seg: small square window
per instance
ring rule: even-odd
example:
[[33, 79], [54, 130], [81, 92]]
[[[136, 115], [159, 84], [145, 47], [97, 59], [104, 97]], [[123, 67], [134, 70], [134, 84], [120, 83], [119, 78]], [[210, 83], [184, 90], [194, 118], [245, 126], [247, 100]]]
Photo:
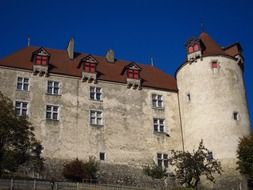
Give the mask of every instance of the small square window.
[[212, 69], [216, 69], [219, 68], [219, 63], [215, 60], [216, 61], [212, 61], [211, 64]]
[[155, 108], [163, 108], [164, 104], [163, 106], [163, 96], [162, 95], [152, 94], [152, 106]]
[[158, 166], [162, 167], [163, 168], [168, 168], [168, 154], [161, 153], [157, 153], [157, 162]]
[[102, 111], [98, 111], [92, 110], [90, 112], [90, 124], [93, 125], [98, 125], [102, 126], [103, 124], [103, 115]]
[[96, 87], [90, 87], [90, 99], [92, 100], [101, 101], [102, 99], [102, 88]]
[[59, 106], [51, 105], [47, 105], [46, 108], [46, 119], [49, 120], [59, 120]]
[[106, 159], [106, 154], [104, 152], [100, 152], [99, 154], [99, 158], [102, 162], [103, 161]]
[[165, 132], [165, 130], [164, 119], [153, 118], [155, 119], [153, 119], [153, 123], [154, 131], [157, 132], [161, 132], [161, 133]]
[[20, 101], [16, 101], [15, 104], [15, 110], [16, 116], [27, 116], [28, 114], [28, 103], [26, 102]]
[[19, 77], [17, 79], [17, 90], [28, 91], [29, 89], [29, 78]]
[[240, 118], [240, 116], [238, 112], [233, 112], [233, 119], [238, 121]]
[[53, 95], [59, 95], [60, 93], [60, 87], [59, 82], [53, 81], [48, 81], [47, 93]]

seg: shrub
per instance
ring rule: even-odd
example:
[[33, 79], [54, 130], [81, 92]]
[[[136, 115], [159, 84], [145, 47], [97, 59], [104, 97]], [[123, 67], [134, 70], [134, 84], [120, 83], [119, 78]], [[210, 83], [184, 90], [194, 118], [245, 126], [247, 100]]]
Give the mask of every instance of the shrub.
[[154, 179], [162, 179], [167, 177], [168, 176], [167, 173], [166, 169], [159, 166], [155, 164], [154, 160], [152, 163], [147, 165], [148, 166], [144, 166], [143, 170], [144, 174], [153, 178]]
[[99, 165], [97, 161], [96, 161], [94, 157], [89, 157], [89, 161], [85, 162], [82, 161], [77, 158], [74, 160], [68, 163], [64, 166], [63, 172], [63, 176], [67, 179], [71, 181], [80, 182], [84, 180], [94, 181], [97, 177], [97, 173], [99, 169]]

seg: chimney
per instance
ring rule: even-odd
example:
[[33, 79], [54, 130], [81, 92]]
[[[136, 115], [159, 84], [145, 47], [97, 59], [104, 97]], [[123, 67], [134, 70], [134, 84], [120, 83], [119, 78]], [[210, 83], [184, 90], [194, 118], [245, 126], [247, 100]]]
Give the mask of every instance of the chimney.
[[69, 59], [74, 59], [74, 38], [72, 37], [69, 41], [67, 48], [67, 51]]
[[115, 62], [115, 58], [114, 51], [112, 49], [108, 49], [110, 50], [107, 50], [106, 55], [107, 56], [105, 56], [107, 61], [110, 63], [114, 63]]

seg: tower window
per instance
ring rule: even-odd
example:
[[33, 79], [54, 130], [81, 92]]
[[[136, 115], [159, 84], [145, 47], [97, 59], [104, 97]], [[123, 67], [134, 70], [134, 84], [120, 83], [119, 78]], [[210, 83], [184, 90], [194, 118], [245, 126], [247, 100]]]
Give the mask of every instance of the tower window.
[[212, 61], [211, 64], [212, 69], [219, 68], [219, 63], [216, 61]]
[[192, 46], [188, 47], [188, 53], [193, 53], [194, 50]]
[[199, 50], [199, 46], [200, 45], [196, 44], [194, 46], [194, 51], [198, 51]]
[[191, 97], [190, 93], [187, 93], [187, 101], [190, 102], [191, 101]]
[[102, 162], [103, 161], [106, 159], [106, 154], [104, 152], [100, 152], [99, 154], [99, 158]]
[[139, 70], [132, 69], [128, 69], [127, 72], [127, 78], [135, 79], [139, 79]]
[[233, 119], [238, 121], [240, 118], [239, 112], [235, 112], [237, 111], [233, 112]]

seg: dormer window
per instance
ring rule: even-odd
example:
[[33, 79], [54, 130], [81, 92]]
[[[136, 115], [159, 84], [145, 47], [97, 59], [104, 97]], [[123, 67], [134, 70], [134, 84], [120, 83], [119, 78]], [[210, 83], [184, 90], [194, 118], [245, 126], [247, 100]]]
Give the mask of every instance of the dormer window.
[[193, 53], [194, 50], [192, 46], [188, 47], [188, 53]]
[[33, 53], [32, 57], [33, 65], [33, 70], [34, 74], [40, 73], [38, 74], [41, 76], [43, 75], [48, 76], [48, 67], [50, 55], [42, 46], [41, 48], [40, 48], [34, 52]]
[[199, 51], [200, 47], [199, 49], [199, 44], [195, 44], [194, 47], [194, 51]]
[[202, 47], [200, 39], [196, 38], [192, 38], [188, 40], [185, 45], [187, 52], [187, 57], [188, 61], [192, 62], [201, 57], [202, 55]]
[[84, 70], [85, 72], [94, 73], [95, 71], [95, 67], [97, 66], [93, 63], [87, 63], [87, 61], [84, 65]]
[[132, 69], [128, 69], [127, 72], [127, 78], [135, 79], [139, 79], [140, 77], [140, 71], [138, 70]]
[[80, 61], [79, 68], [80, 68], [81, 64], [83, 69], [82, 72], [82, 80], [85, 81], [91, 82], [92, 81], [96, 82], [97, 77], [96, 68], [96, 67], [98, 63], [97, 61], [93, 56], [89, 55], [87, 56]]
[[47, 56], [37, 55], [35, 59], [35, 63], [38, 65], [47, 65], [48, 63], [48, 57]]
[[140, 66], [133, 62], [131, 63], [125, 67], [123, 71], [124, 71], [123, 74], [125, 73], [127, 78], [127, 87], [130, 88], [137, 89], [141, 89], [141, 76], [140, 78], [141, 67], [138, 67]]
[[193, 44], [195, 45], [190, 45], [188, 48], [188, 52], [189, 54], [200, 50], [199, 44]]

